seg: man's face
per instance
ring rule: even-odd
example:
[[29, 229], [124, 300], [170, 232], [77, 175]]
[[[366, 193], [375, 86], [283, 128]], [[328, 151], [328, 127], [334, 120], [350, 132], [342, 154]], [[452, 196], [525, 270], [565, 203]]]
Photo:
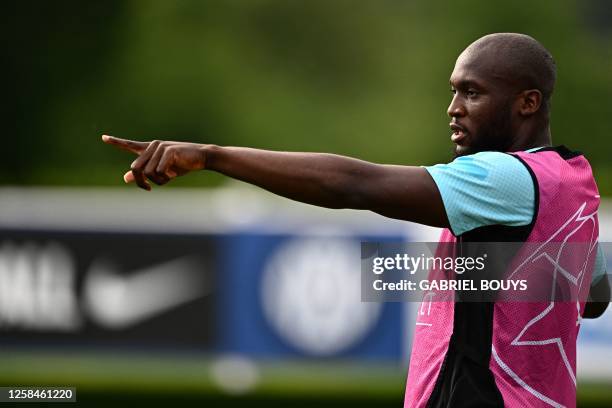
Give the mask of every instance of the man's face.
[[496, 69], [494, 60], [480, 54], [465, 52], [458, 58], [450, 79], [450, 83], [453, 97], [447, 112], [451, 119], [450, 127], [452, 131], [451, 139], [455, 146], [454, 153], [456, 157], [476, 153], [482, 151], [508, 151], [513, 141], [513, 103], [515, 95], [511, 87], [501, 79], [503, 74]]

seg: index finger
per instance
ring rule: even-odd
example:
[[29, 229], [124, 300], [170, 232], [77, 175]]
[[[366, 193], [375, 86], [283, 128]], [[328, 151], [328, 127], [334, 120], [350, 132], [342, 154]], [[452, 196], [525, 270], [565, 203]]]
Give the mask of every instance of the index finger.
[[140, 154], [146, 150], [150, 142], [141, 142], [124, 139], [108, 135], [102, 135], [102, 141], [108, 144], [116, 146], [121, 149], [129, 151], [136, 154]]

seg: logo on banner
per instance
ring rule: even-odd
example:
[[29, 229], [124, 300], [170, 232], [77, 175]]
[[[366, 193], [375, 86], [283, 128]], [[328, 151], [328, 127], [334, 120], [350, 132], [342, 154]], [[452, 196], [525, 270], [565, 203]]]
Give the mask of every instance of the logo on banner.
[[341, 352], [356, 344], [365, 337], [380, 315], [382, 305], [378, 303], [361, 302], [360, 259], [360, 243], [349, 239], [333, 238], [295, 238], [281, 245], [270, 258], [264, 268], [262, 287], [262, 301], [265, 316], [281, 338], [291, 345], [304, 352], [314, 355], [328, 355]]

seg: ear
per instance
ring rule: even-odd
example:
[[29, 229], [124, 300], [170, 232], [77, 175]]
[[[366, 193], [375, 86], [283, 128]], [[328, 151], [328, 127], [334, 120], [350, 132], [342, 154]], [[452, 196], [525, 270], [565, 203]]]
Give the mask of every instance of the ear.
[[519, 111], [521, 115], [525, 116], [529, 116], [537, 112], [540, 108], [543, 99], [541, 91], [537, 89], [529, 89], [531, 90], [526, 90], [520, 93], [519, 98]]

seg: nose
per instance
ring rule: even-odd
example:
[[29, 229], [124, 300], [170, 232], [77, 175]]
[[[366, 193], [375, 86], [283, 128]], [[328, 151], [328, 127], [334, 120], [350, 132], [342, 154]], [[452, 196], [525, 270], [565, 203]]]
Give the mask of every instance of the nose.
[[457, 93], [453, 95], [453, 98], [450, 104], [447, 109], [447, 113], [451, 118], [456, 117], [461, 117], [465, 116], [465, 108], [459, 97], [458, 93]]

